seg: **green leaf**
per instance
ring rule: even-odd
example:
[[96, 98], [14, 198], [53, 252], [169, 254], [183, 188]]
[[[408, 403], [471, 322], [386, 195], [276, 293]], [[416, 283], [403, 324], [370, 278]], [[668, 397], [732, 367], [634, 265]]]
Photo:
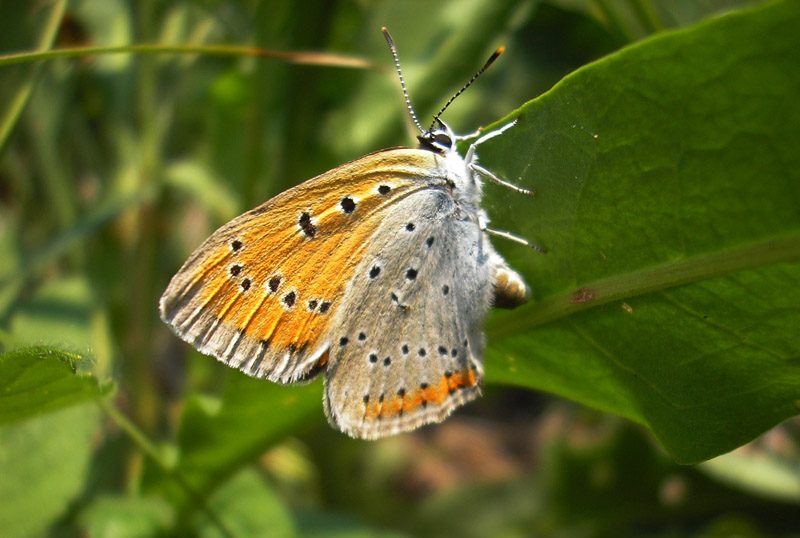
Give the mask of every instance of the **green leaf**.
[[0, 428], [0, 495], [3, 501], [0, 505], [0, 527], [4, 536], [24, 537], [31, 536], [42, 536], [55, 519], [66, 511], [69, 504], [82, 490], [87, 473], [93, 446], [92, 438], [98, 425], [98, 412], [96, 406], [90, 404], [73, 407], [45, 415], [23, 422]]
[[231, 371], [222, 397], [217, 406], [200, 397], [189, 398], [182, 419], [178, 440], [179, 460], [173, 471], [180, 475], [196, 496], [192, 498], [169, 477], [158, 470], [151, 471], [148, 487], [168, 491], [180, 513], [198, 508], [198, 501], [206, 498], [212, 491], [246, 464], [291, 432], [297, 432], [313, 413], [321, 415], [321, 388], [318, 383], [302, 386], [284, 387]]
[[237, 474], [215, 493], [210, 500], [210, 506], [220, 517], [228, 534], [223, 534], [220, 529], [201, 515], [197, 524], [197, 535], [206, 538], [223, 536], [249, 537], [271, 536], [276, 538], [295, 536], [294, 522], [290, 513], [277, 494], [255, 470], [247, 468]]
[[785, 1], [716, 18], [696, 26], [646, 40], [573, 73], [547, 93], [513, 113], [520, 125], [482, 146], [482, 160], [507, 179], [538, 190], [535, 201], [509, 192], [489, 197], [505, 210], [494, 211], [495, 227], [512, 230], [542, 243], [550, 252], [542, 257], [520, 247], [501, 245], [510, 262], [531, 284], [535, 301], [515, 313], [496, 313], [490, 325], [489, 380], [551, 391], [647, 425], [676, 460], [693, 463], [731, 450], [800, 410], [800, 201], [800, 109], [795, 102], [800, 92], [799, 46], [800, 3]]
[[78, 370], [88, 363], [87, 359], [50, 348], [38, 347], [17, 350], [0, 355], [0, 425], [6, 424], [41, 415], [101, 397], [110, 390], [110, 385], [101, 386], [96, 379], [88, 375], [78, 375]]
[[133, 538], [166, 535], [174, 520], [174, 515], [170, 506], [163, 500], [155, 498], [99, 496], [82, 514], [81, 519], [82, 527], [91, 538]]

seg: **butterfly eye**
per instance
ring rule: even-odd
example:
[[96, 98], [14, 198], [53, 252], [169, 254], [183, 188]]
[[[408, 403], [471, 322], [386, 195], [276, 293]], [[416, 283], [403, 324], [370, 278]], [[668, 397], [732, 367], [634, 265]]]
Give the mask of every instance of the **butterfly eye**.
[[447, 134], [443, 132], [436, 132], [433, 137], [433, 141], [434, 145], [438, 146], [445, 149], [451, 149], [453, 143], [451, 137]]

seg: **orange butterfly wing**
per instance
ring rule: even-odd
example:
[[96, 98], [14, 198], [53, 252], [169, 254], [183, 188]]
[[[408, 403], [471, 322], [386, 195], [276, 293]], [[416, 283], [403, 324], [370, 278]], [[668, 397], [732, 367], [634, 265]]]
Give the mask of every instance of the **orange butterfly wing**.
[[439, 156], [431, 152], [399, 148], [374, 153], [336, 168], [286, 191], [231, 221], [212, 234], [190, 257], [171, 281], [160, 301], [161, 316], [181, 338], [208, 354], [251, 375], [285, 383], [306, 380], [319, 372], [327, 363], [331, 321], [340, 304], [345, 289], [387, 207], [411, 194], [447, 180], [429, 176], [434, 171], [442, 169]]

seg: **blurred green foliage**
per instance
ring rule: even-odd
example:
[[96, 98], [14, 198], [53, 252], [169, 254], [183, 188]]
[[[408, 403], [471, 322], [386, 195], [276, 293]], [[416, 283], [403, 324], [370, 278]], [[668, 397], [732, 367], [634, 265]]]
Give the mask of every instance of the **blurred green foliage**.
[[[3, 536], [638, 536], [791, 536], [800, 530], [800, 435], [795, 418], [737, 451], [696, 466], [678, 466], [673, 461], [697, 462], [733, 449], [797, 412], [800, 396], [798, 321], [800, 317], [800, 192], [797, 34], [800, 12], [797, 2], [608, 0], [324, 2], [56, 0], [0, 6], [0, 50], [6, 53], [89, 47], [49, 61], [0, 56], [0, 449], [0, 526]], [[508, 46], [505, 56], [447, 111], [446, 121], [463, 132], [512, 114], [523, 121], [506, 136], [487, 143], [481, 159], [504, 177], [538, 189], [533, 202], [487, 188], [487, 207], [498, 225], [536, 239], [551, 251], [543, 257], [498, 245], [534, 286], [534, 303], [490, 320], [486, 397], [439, 426], [370, 444], [330, 431], [321, 412], [321, 384], [285, 388], [248, 378], [186, 348], [158, 321], [156, 299], [185, 258], [215, 227], [285, 188], [370, 151], [412, 141], [380, 28], [386, 24], [394, 34], [417, 113], [428, 118], [498, 44]], [[304, 65], [236, 52], [197, 52], [203, 45], [234, 45], [289, 52], [316, 51], [366, 59], [374, 69]], [[171, 46], [173, 53], [105, 53], [102, 49], [135, 44]], [[638, 422], [644, 427], [529, 390], [555, 393]]]

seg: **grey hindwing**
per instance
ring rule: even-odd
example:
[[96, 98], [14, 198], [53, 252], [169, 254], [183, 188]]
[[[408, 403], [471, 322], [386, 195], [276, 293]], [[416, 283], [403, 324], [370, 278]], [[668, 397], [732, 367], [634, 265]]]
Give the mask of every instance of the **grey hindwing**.
[[[429, 188], [409, 196], [392, 209], [371, 238], [364, 256], [346, 290], [330, 336], [330, 360], [326, 372], [325, 410], [330, 422], [351, 436], [370, 439], [413, 429], [422, 424], [440, 421], [457, 407], [479, 395], [479, 381], [482, 375], [483, 322], [492, 300], [492, 248], [485, 233], [480, 230], [476, 215], [464, 215], [447, 191]], [[371, 418], [365, 416], [368, 403], [383, 402], [441, 382], [451, 372], [468, 372], [471, 368], [478, 383], [450, 392], [444, 401], [431, 406], [426, 402], [406, 413]]]

